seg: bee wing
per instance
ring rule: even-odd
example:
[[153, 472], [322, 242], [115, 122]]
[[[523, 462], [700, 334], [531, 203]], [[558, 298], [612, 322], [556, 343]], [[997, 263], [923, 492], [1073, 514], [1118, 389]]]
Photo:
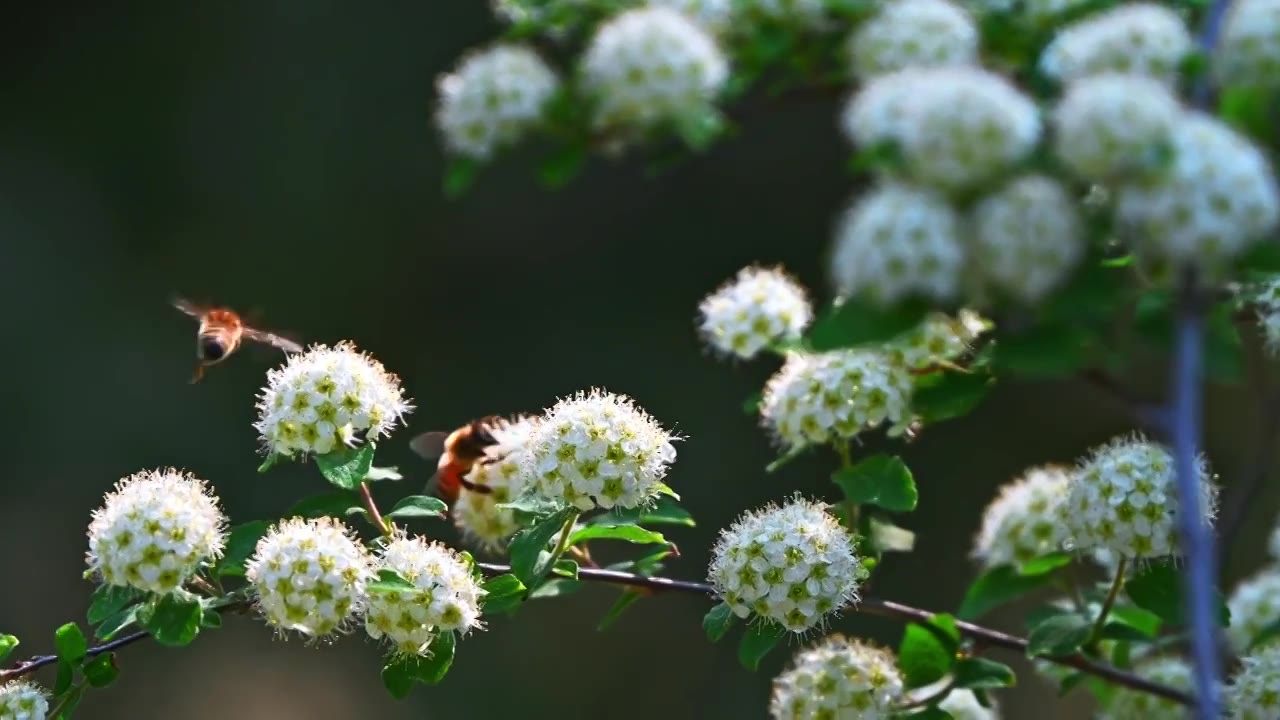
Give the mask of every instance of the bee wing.
[[426, 460], [431, 461], [437, 460], [444, 452], [444, 445], [449, 433], [433, 431], [421, 434], [413, 438], [409, 445], [411, 450]]
[[282, 350], [287, 353], [300, 353], [305, 350], [300, 344], [290, 339], [277, 334], [263, 331], [247, 327], [243, 327], [243, 336], [253, 341], [273, 346]]
[[171, 303], [175, 308], [192, 317], [199, 318], [209, 309], [205, 307], [180, 297], [176, 297], [171, 300]]

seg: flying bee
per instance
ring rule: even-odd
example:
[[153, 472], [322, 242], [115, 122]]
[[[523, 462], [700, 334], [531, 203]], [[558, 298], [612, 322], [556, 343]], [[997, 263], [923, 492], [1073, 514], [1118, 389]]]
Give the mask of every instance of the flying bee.
[[451, 506], [456, 502], [462, 488], [479, 493], [492, 493], [492, 488], [486, 485], [472, 483], [465, 477], [476, 464], [491, 462], [498, 459], [489, 451], [499, 445], [500, 441], [495, 432], [504, 422], [499, 416], [488, 416], [471, 422], [451, 432], [428, 432], [418, 435], [410, 441], [410, 449], [428, 461], [437, 460], [437, 468], [426, 487], [434, 485], [438, 494]]
[[225, 360], [237, 350], [243, 339], [273, 346], [287, 353], [301, 353], [305, 349], [296, 342], [282, 336], [253, 328], [245, 324], [237, 313], [227, 308], [201, 306], [178, 297], [173, 302], [174, 307], [199, 321], [196, 352], [198, 364], [192, 383], [200, 382], [207, 367], [217, 364]]

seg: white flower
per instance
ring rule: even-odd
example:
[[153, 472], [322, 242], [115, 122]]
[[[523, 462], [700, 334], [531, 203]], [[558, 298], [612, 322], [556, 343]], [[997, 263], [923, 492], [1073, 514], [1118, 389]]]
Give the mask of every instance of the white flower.
[[831, 24], [831, 20], [826, 11], [826, 3], [822, 0], [739, 0], [743, 12], [749, 21], [752, 15], [770, 20], [775, 20], [810, 28], [822, 28]]
[[[1064, 523], [1077, 550], [1087, 551], [1101, 546], [1128, 558], [1151, 558], [1171, 555], [1177, 552], [1179, 503], [1174, 478], [1174, 459], [1167, 449], [1138, 437], [1117, 439], [1094, 450], [1091, 456], [1072, 472], [1067, 500], [1063, 506]], [[1204, 521], [1212, 522], [1217, 510], [1217, 488], [1209, 474], [1206, 463], [1201, 457], [1198, 461], [1199, 499]]]
[[258, 401], [259, 420], [255, 424], [268, 451], [285, 456], [313, 453], [320, 455], [357, 443], [360, 432], [368, 442], [385, 437], [413, 407], [403, 398], [399, 380], [372, 357], [359, 351], [350, 342], [342, 342], [332, 348], [317, 344], [303, 353], [291, 355], [285, 365], [267, 372], [267, 384]]
[[938, 707], [950, 714], [952, 720], [996, 720], [1000, 717], [994, 702], [990, 708], [983, 706], [971, 690], [963, 689], [952, 689]]
[[[1280, 278], [1275, 278], [1262, 284], [1251, 299], [1257, 314], [1259, 327], [1262, 332], [1266, 349], [1273, 356], [1280, 355]], [[1273, 558], [1280, 559], [1280, 526], [1278, 526], [1272, 536], [1271, 544]]]
[[767, 383], [761, 406], [761, 420], [781, 445], [789, 449], [854, 437], [864, 430], [872, 429], [887, 421], [895, 425], [908, 420], [910, 411], [911, 377], [905, 366], [883, 353], [869, 350], [841, 350], [821, 354], [791, 353], [784, 365]]
[[1078, 203], [1061, 183], [1046, 176], [1034, 174], [1019, 177], [981, 200], [972, 211], [971, 255], [972, 265], [986, 283], [1022, 303], [1033, 304], [1042, 300], [1064, 283], [1085, 256], [1086, 244]]
[[1068, 469], [1056, 466], [1044, 466], [1030, 469], [1019, 478], [1001, 487], [999, 495], [986, 507], [972, 553], [985, 569], [1008, 564], [1020, 566], [1036, 558], [1067, 549], [1063, 544], [1068, 535], [1060, 520], [1060, 512], [1067, 497], [1069, 477]]
[[395, 571], [417, 589], [411, 590], [369, 593], [365, 630], [375, 640], [386, 638], [399, 655], [430, 655], [429, 644], [441, 633], [456, 632], [462, 635], [480, 627], [481, 599], [485, 592], [472, 573], [470, 565], [455, 551], [442, 544], [418, 537], [408, 538], [401, 532], [381, 551], [379, 568]]
[[259, 541], [254, 555], [246, 565], [246, 577], [257, 592], [259, 606], [266, 622], [280, 630], [293, 630], [312, 638], [321, 638], [343, 629], [366, 605], [366, 585], [376, 577], [369, 554], [353, 537], [349, 529], [336, 519], [324, 517], [310, 520], [295, 518], [278, 522]]
[[662, 492], [664, 476], [676, 455], [672, 436], [628, 397], [594, 389], [562, 400], [546, 412], [540, 421], [536, 423], [528, 441], [529, 452], [523, 458], [524, 482], [538, 494], [548, 499], [563, 501], [585, 511], [594, 508], [634, 508], [646, 504]]
[[708, 32], [681, 13], [668, 7], [644, 7], [623, 12], [600, 27], [590, 42], [582, 61], [583, 86], [595, 99], [595, 123], [597, 127], [642, 130], [698, 110], [714, 100], [728, 79], [729, 69], [727, 60]]
[[47, 696], [41, 688], [33, 683], [22, 680], [16, 680], [0, 685], [0, 719], [7, 720], [45, 720], [49, 709], [49, 704]]
[[[1180, 703], [1142, 691], [1117, 687], [1109, 704], [1099, 715], [1099, 720], [1172, 720], [1191, 717], [1189, 710]], [[1134, 672], [1141, 677], [1188, 693], [1192, 692], [1192, 672], [1186, 662], [1179, 658], [1161, 657], [1140, 664], [1134, 668]]]
[[908, 174], [917, 181], [948, 190], [959, 190], [984, 182], [1010, 169], [1030, 155], [1040, 140], [1042, 128], [1039, 111], [1034, 102], [1003, 77], [981, 68], [956, 66], [919, 70], [916, 78], [910, 81], [911, 94], [903, 99], [902, 125], [896, 136]]
[[1110, 71], [1146, 75], [1170, 84], [1177, 79], [1180, 62], [1194, 49], [1194, 42], [1183, 20], [1171, 9], [1152, 3], [1134, 3], [1122, 5], [1089, 17], [1064, 28], [1044, 50], [1039, 61], [1041, 72], [1064, 83], [1084, 77]]
[[1245, 137], [1211, 116], [1187, 112], [1175, 126], [1172, 136], [1173, 160], [1156, 177], [1122, 186], [1117, 196], [1116, 219], [1127, 232], [1137, 250], [1150, 259], [1207, 266], [1232, 257], [1274, 231], [1280, 221], [1280, 191], [1265, 155]]
[[976, 61], [979, 42], [978, 29], [966, 10], [948, 0], [901, 0], [881, 6], [875, 17], [866, 21], [848, 38], [846, 49], [855, 76], [866, 79], [905, 68], [971, 64]]
[[773, 720], [816, 720], [827, 718], [876, 720], [891, 717], [895, 705], [902, 697], [904, 684], [892, 652], [860, 640], [851, 640], [837, 634], [825, 638], [821, 643], [796, 653], [789, 668], [774, 679], [769, 711]]
[[888, 184], [857, 199], [846, 209], [839, 220], [830, 263], [833, 283], [838, 294], [843, 297], [862, 296], [886, 305], [916, 295], [942, 301], [954, 298], [959, 290], [965, 254], [960, 237], [960, 218], [944, 197], [932, 191], [899, 184]]
[[88, 531], [89, 540], [88, 565], [107, 585], [132, 587], [147, 592], [166, 594], [179, 588], [207, 563], [221, 557], [224, 544], [225, 517], [206, 483], [190, 474], [173, 469], [140, 472], [120, 480], [99, 509], [94, 511]]
[[962, 310], [954, 317], [938, 312], [929, 313], [916, 327], [884, 345], [883, 349], [895, 363], [901, 364], [912, 370], [923, 370], [951, 361], [967, 352], [972, 341], [985, 330], [986, 321], [971, 310]]
[[1280, 0], [1236, 0], [1230, 7], [1221, 29], [1216, 52], [1213, 59], [1213, 70], [1218, 81], [1225, 85], [1248, 85], [1274, 88], [1280, 81]]
[[523, 493], [525, 476], [521, 471], [528, 448], [528, 442], [533, 430], [534, 418], [522, 416], [510, 421], [501, 419], [488, 426], [497, 443], [486, 449], [485, 461], [476, 463], [465, 477], [470, 483], [489, 487], [491, 492], [461, 492], [451, 509], [456, 526], [470, 543], [488, 552], [497, 552], [503, 549], [507, 540], [520, 528], [512, 510], [496, 507], [518, 497]]
[[702, 317], [700, 327], [702, 335], [716, 350], [748, 360], [775, 343], [797, 341], [813, 314], [806, 290], [780, 268], [769, 269], [752, 266], [740, 270], [734, 279], [728, 281], [701, 302], [699, 310]]
[[1070, 83], [1054, 113], [1055, 153], [1080, 178], [1091, 181], [1113, 180], [1149, 168], [1155, 164], [1161, 151], [1167, 149], [1173, 129], [1181, 113], [1180, 103], [1166, 86], [1148, 77], [1107, 72]]
[[827, 617], [857, 599], [857, 587], [865, 572], [855, 554], [855, 541], [848, 532], [827, 510], [827, 505], [797, 497], [781, 507], [770, 504], [759, 510], [745, 513], [721, 534], [713, 550], [708, 580], [738, 618], [753, 614], [798, 634], [820, 626]]
[[929, 81], [925, 68], [908, 68], [877, 77], [869, 81], [857, 92], [851, 96], [840, 116], [840, 126], [847, 139], [856, 146], [864, 149], [890, 142], [898, 142], [915, 97]]
[[1232, 720], [1273, 720], [1280, 716], [1280, 646], [1271, 645], [1241, 659], [1242, 665], [1223, 694]]
[[1225, 633], [1233, 651], [1238, 655], [1244, 654], [1262, 631], [1280, 620], [1280, 569], [1268, 568], [1237, 584], [1228, 600], [1231, 622]]
[[482, 160], [490, 158], [495, 152], [513, 145], [540, 122], [547, 104], [560, 85], [556, 75], [535, 52], [524, 46], [498, 46], [467, 56], [453, 72], [441, 76], [438, 81], [439, 103], [435, 119], [450, 152]]
[[676, 10], [697, 22], [710, 31], [718, 34], [728, 30], [735, 15], [734, 4], [732, 0], [646, 0], [646, 4], [651, 6], [666, 7]]

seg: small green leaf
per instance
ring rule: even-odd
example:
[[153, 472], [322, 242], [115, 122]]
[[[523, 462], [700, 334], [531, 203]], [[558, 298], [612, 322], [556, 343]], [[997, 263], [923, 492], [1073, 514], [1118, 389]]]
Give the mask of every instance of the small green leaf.
[[552, 567], [551, 572], [556, 575], [570, 579], [577, 580], [579, 567], [578, 563], [574, 560], [567, 558], [560, 558]]
[[581, 581], [564, 578], [550, 578], [536, 587], [528, 595], [528, 599], [543, 599], [559, 597], [571, 594], [581, 590], [585, 583]]
[[403, 475], [399, 473], [397, 467], [379, 467], [373, 466], [369, 471], [365, 478], [365, 482], [394, 481], [398, 481], [403, 479]]
[[911, 399], [912, 408], [925, 423], [935, 423], [967, 415], [981, 403], [995, 386], [996, 380], [993, 376], [977, 373], [966, 373], [947, 371], [940, 371], [923, 376], [917, 383]]
[[745, 414], [750, 415], [757, 415], [760, 411], [763, 401], [763, 392], [756, 392], [749, 397], [743, 402], [742, 409]]
[[1256, 243], [1238, 260], [1237, 264], [1243, 270], [1255, 273], [1270, 274], [1280, 273], [1280, 243], [1273, 239], [1267, 239]]
[[890, 511], [907, 512], [915, 509], [918, 499], [918, 493], [911, 473], [900, 457], [878, 454], [863, 460], [854, 466], [838, 470], [833, 476], [833, 482], [840, 486], [848, 500], [859, 505], [875, 505]]
[[345, 490], [355, 490], [364, 480], [370, 471], [376, 448], [375, 443], [367, 442], [357, 448], [342, 448], [324, 455], [315, 455], [315, 462], [326, 479], [335, 486]]
[[654, 525], [665, 524], [692, 527], [696, 525], [690, 513], [666, 496], [659, 498], [652, 506], [645, 508], [617, 509], [597, 515], [586, 521], [586, 525]]
[[412, 689], [414, 672], [412, 666], [417, 660], [402, 656], [397, 656], [389, 661], [384, 667], [381, 673], [384, 685], [392, 696], [398, 700], [405, 698]]
[[76, 623], [67, 623], [55, 630], [55, 647], [59, 658], [75, 664], [85, 657], [88, 647], [88, 642], [83, 632]]
[[207, 607], [202, 607], [201, 627], [207, 629], [216, 629], [222, 627], [222, 618], [220, 614], [217, 610]]
[[1073, 554], [1066, 552], [1056, 552], [1029, 560], [1017, 567], [1018, 574], [1024, 576], [1036, 576], [1045, 574], [1056, 570], [1070, 564], [1074, 558]]
[[740, 664], [749, 671], [757, 670], [760, 662], [782, 639], [788, 631], [782, 626], [772, 622], [762, 621], [749, 625], [740, 642], [738, 653]]
[[292, 506], [283, 517], [287, 518], [298, 517], [308, 518], [329, 517], [341, 518], [356, 512], [364, 512], [359, 496], [354, 491], [342, 490], [306, 497]]
[[[1160, 563], [1149, 563], [1125, 583], [1125, 592], [1136, 605], [1156, 615], [1167, 625], [1178, 626], [1187, 624], [1182, 589], [1182, 581], [1176, 569], [1168, 561]], [[1230, 614], [1220, 590], [1215, 588], [1217, 614], [1220, 625], [1229, 626]]]
[[439, 633], [432, 641], [429, 647], [430, 655], [418, 662], [414, 677], [416, 681], [431, 685], [439, 683], [450, 670], [454, 657], [456, 646], [456, 638], [452, 631]]
[[565, 186], [577, 176], [585, 166], [590, 156], [589, 149], [586, 143], [580, 140], [575, 139], [563, 145], [541, 163], [538, 173], [541, 184], [547, 189], [558, 189]]
[[1078, 324], [1063, 322], [1044, 324], [1019, 334], [999, 335], [996, 341], [992, 364], [997, 368], [1031, 378], [1051, 378], [1073, 373], [1089, 363], [1090, 337]]
[[1049, 582], [1051, 575], [1047, 573], [1038, 575], [1022, 575], [1013, 566], [1003, 565], [992, 568], [981, 575], [969, 586], [957, 615], [965, 620], [973, 620], [1000, 606], [1012, 601]]
[[95, 688], [105, 688], [112, 684], [118, 676], [119, 671], [115, 661], [115, 653], [108, 652], [97, 656], [84, 665], [83, 672], [90, 685]]
[[1078, 614], [1064, 614], [1049, 618], [1034, 628], [1029, 635], [1027, 652], [1029, 657], [1046, 656], [1064, 656], [1074, 654], [1089, 638], [1092, 630], [1090, 621]]
[[907, 687], [914, 688], [930, 684], [944, 677], [952, 668], [959, 642], [954, 623], [950, 616], [937, 616], [927, 624], [911, 623], [905, 629], [899, 652], [898, 667], [902, 670]]
[[223, 557], [219, 563], [217, 572], [219, 576], [244, 576], [244, 564], [251, 558], [255, 551], [258, 542], [271, 527], [271, 523], [263, 520], [249, 522], [233, 527], [229, 535]]
[[855, 299], [850, 299], [834, 307], [815, 322], [809, 333], [809, 340], [813, 349], [818, 352], [885, 342], [915, 328], [927, 316], [929, 305], [919, 302], [908, 302], [889, 308]]
[[277, 463], [281, 456], [274, 452], [270, 452], [259, 466], [257, 470], [258, 473], [264, 473]]
[[112, 639], [122, 630], [129, 627], [137, 622], [137, 615], [141, 605], [133, 605], [118, 612], [108, 617], [95, 627], [94, 633], [97, 638], [104, 641], [108, 641]]
[[417, 495], [402, 498], [384, 517], [389, 518], [412, 518], [435, 517], [445, 517], [448, 510], [447, 504], [438, 498], [422, 495]]
[[1114, 666], [1122, 669], [1126, 669], [1132, 666], [1132, 644], [1128, 641], [1120, 641], [1115, 643], [1111, 656], [1111, 661]]
[[633, 604], [643, 596], [641, 594], [630, 590], [622, 592], [617, 600], [597, 626], [597, 631], [604, 631], [618, 620], [625, 611]]
[[407, 591], [414, 592], [419, 588], [400, 575], [395, 570], [385, 569], [378, 570], [378, 580], [368, 584], [366, 591], [371, 594], [403, 592]]
[[174, 593], [160, 598], [152, 604], [144, 605], [140, 610], [138, 615], [141, 626], [161, 645], [172, 646], [184, 646], [191, 643], [198, 635], [204, 610], [198, 600], [182, 598]]
[[141, 597], [137, 591], [129, 587], [102, 584], [97, 587], [91, 595], [89, 608], [86, 615], [89, 623], [96, 626], [112, 616], [122, 611]]
[[547, 570], [550, 562], [550, 554], [546, 552], [547, 545], [562, 532], [566, 523], [571, 522], [578, 514], [575, 508], [564, 508], [531, 527], [522, 529], [514, 536], [509, 546], [509, 553], [512, 571], [527, 587], [536, 588]]
[[913, 532], [897, 526], [884, 519], [872, 515], [867, 518], [868, 526], [868, 534], [872, 545], [878, 552], [909, 552], [914, 549], [915, 537]]
[[714, 643], [722, 639], [734, 623], [736, 617], [727, 603], [721, 602], [712, 608], [703, 619], [703, 627], [709, 640]]
[[637, 526], [639, 525], [588, 525], [574, 532], [570, 537], [570, 546], [593, 540], [619, 540], [637, 544], [667, 544], [666, 538], [661, 534]]
[[479, 174], [481, 166], [478, 161], [467, 158], [452, 158], [448, 164], [443, 185], [443, 191], [448, 198], [456, 198], [462, 195], [472, 186]]
[[1113, 625], [1122, 625], [1132, 629], [1148, 639], [1155, 639], [1164, 623], [1158, 615], [1142, 608], [1123, 604], [1118, 604], [1112, 607], [1104, 633]]
[[65, 659], [59, 659], [57, 663], [57, 668], [55, 682], [53, 690], [55, 696], [61, 696], [69, 690], [74, 682], [75, 670], [74, 664]]
[[512, 574], [508, 573], [488, 579], [483, 586], [487, 594], [482, 598], [483, 610], [486, 614], [496, 614], [505, 612], [520, 605], [524, 600], [526, 593], [526, 587]]
[[966, 657], [956, 662], [953, 670], [955, 687], [973, 689], [1011, 687], [1016, 685], [1016, 675], [1008, 665], [979, 657]]
[[525, 494], [510, 502], [497, 504], [498, 508], [511, 510], [522, 525], [531, 525], [541, 521], [555, 513], [565, 509], [565, 504], [530, 494]]
[[16, 649], [20, 642], [16, 636], [9, 634], [0, 634], [0, 664]]
[[712, 145], [728, 131], [728, 125], [724, 116], [713, 105], [707, 105], [691, 112], [683, 114], [675, 119], [675, 131], [689, 149], [698, 152], [704, 151]]

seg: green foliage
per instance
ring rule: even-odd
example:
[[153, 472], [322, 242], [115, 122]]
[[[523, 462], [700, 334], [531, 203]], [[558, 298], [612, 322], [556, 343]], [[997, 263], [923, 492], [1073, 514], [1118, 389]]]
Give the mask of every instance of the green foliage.
[[282, 456], [274, 452], [269, 452], [256, 471], [259, 473], [264, 473], [276, 464]]
[[874, 505], [891, 511], [908, 512], [915, 509], [918, 499], [918, 493], [911, 473], [900, 457], [877, 454], [863, 460], [855, 465], [837, 470], [832, 479], [844, 492], [846, 499], [858, 505]]
[[888, 308], [853, 298], [833, 307], [815, 321], [808, 334], [808, 342], [815, 351], [824, 351], [882, 343], [893, 339], [913, 329], [923, 321], [930, 309], [926, 303], [916, 301], [904, 302]]
[[333, 485], [344, 490], [354, 490], [363, 482], [370, 472], [376, 449], [376, 443], [367, 442], [357, 448], [341, 448], [327, 454], [315, 456], [315, 461], [324, 477]]
[[271, 526], [270, 522], [262, 520], [246, 522], [231, 529], [223, 556], [218, 565], [217, 572], [218, 576], [243, 576], [245, 563], [253, 556], [258, 542], [267, 532]]
[[1075, 613], [1065, 613], [1047, 618], [1033, 628], [1028, 638], [1028, 647], [1027, 652], [1029, 657], [1046, 656], [1056, 657], [1073, 654], [1090, 639], [1093, 624], [1087, 619]]
[[349, 490], [339, 490], [307, 497], [293, 505], [283, 517], [287, 518], [298, 517], [308, 518], [329, 517], [342, 517], [366, 512], [357, 493]]
[[708, 611], [703, 620], [703, 628], [709, 640], [713, 643], [721, 640], [733, 625], [736, 618], [728, 604], [724, 602], [720, 602]]
[[15, 636], [10, 634], [0, 634], [0, 663], [4, 662], [9, 655], [17, 648], [20, 643], [19, 639]]
[[158, 643], [168, 646], [184, 646], [193, 642], [199, 632], [203, 615], [203, 608], [198, 600], [184, 594], [172, 593], [153, 600], [141, 606], [138, 612], [138, 622]]
[[756, 415], [760, 412], [763, 402], [763, 392], [755, 392], [744, 401], [742, 407], [743, 412], [748, 415]]
[[638, 544], [667, 544], [667, 540], [662, 534], [642, 528], [633, 524], [611, 525], [594, 524], [585, 526], [571, 534], [569, 542], [571, 546], [594, 540], [618, 540]]
[[1020, 573], [1017, 568], [1010, 565], [1001, 565], [988, 570], [978, 577], [968, 588], [957, 614], [962, 619], [973, 620], [1046, 584], [1051, 578], [1050, 573], [1026, 574]]
[[1131, 640], [1143, 642], [1155, 639], [1163, 625], [1161, 618], [1154, 613], [1139, 607], [1118, 603], [1112, 607], [1101, 635], [1102, 639], [1123, 640]]
[[84, 657], [88, 648], [88, 642], [83, 632], [76, 623], [72, 622], [59, 627], [55, 632], [55, 647], [58, 658], [77, 665]]
[[446, 170], [443, 188], [445, 195], [450, 198], [456, 198], [468, 191], [479, 175], [482, 165], [477, 161], [470, 158], [456, 157], [451, 159]]
[[373, 594], [403, 592], [407, 591], [412, 592], [417, 590], [416, 586], [393, 570], [383, 568], [378, 570], [378, 579], [368, 584], [366, 589], [368, 593]]
[[905, 628], [898, 654], [898, 664], [908, 689], [928, 685], [939, 680], [952, 670], [960, 642], [960, 635], [953, 617], [947, 614], [937, 614], [924, 623], [911, 623]]
[[579, 564], [574, 560], [567, 558], [562, 558], [555, 561], [551, 569], [552, 573], [562, 577], [578, 580]]
[[957, 661], [952, 670], [955, 688], [978, 689], [987, 689], [1016, 686], [1016, 675], [1008, 665], [979, 657], [966, 657]]
[[718, 109], [711, 105], [706, 105], [676, 118], [674, 125], [675, 133], [691, 151], [702, 152], [709, 148], [729, 130], [728, 121]]
[[548, 544], [561, 533], [567, 523], [574, 522], [579, 512], [573, 508], [564, 508], [547, 517], [531, 527], [524, 528], [515, 534], [509, 546], [509, 552], [512, 571], [520, 581], [530, 588], [537, 588], [552, 562], [551, 554], [546, 550]]
[[539, 584], [531, 590], [528, 596], [529, 599], [549, 599], [571, 594], [581, 590], [583, 586], [582, 581], [564, 578], [550, 578]]
[[91, 687], [100, 689], [108, 687], [115, 681], [119, 674], [119, 670], [115, 658], [115, 653], [109, 652], [98, 655], [84, 664], [82, 670]]
[[[1123, 586], [1129, 597], [1138, 607], [1148, 611], [1156, 616], [1167, 625], [1178, 626], [1186, 624], [1186, 615], [1180, 575], [1169, 561], [1147, 563]], [[1215, 590], [1216, 614], [1220, 625], [1228, 627], [1230, 620], [1230, 613], [1220, 590]]]
[[429, 647], [430, 657], [396, 655], [390, 658], [382, 671], [383, 684], [394, 698], [401, 699], [407, 696], [415, 683], [434, 685], [440, 682], [451, 668], [455, 652], [456, 640], [452, 632], [444, 632], [434, 638]]
[[664, 496], [657, 499], [652, 506], [643, 508], [617, 509], [597, 515], [586, 521], [586, 525], [658, 525], [662, 524], [695, 527], [695, 522], [691, 514], [670, 498]]
[[124, 611], [141, 598], [141, 593], [129, 587], [102, 584], [98, 586], [90, 596], [90, 603], [85, 617], [91, 625], [98, 626]]
[[975, 409], [986, 398], [997, 382], [995, 377], [985, 373], [944, 370], [917, 377], [911, 403], [913, 409], [927, 425], [967, 415]]
[[486, 614], [495, 614], [505, 612], [517, 607], [523, 602], [527, 590], [525, 586], [515, 575], [508, 573], [491, 578], [484, 582], [483, 586], [487, 594], [482, 598], [483, 609]]
[[760, 620], [749, 625], [741, 638], [738, 650], [738, 656], [740, 664], [749, 671], [757, 670], [762, 659], [778, 645], [788, 632], [783, 626], [769, 621]]
[[1251, 247], [1237, 260], [1237, 264], [1242, 273], [1258, 276], [1269, 276], [1280, 272], [1280, 243], [1273, 240], [1266, 240], [1256, 243]]
[[449, 507], [441, 500], [434, 497], [419, 495], [405, 497], [398, 502], [391, 511], [383, 516], [388, 519], [403, 518], [417, 518], [430, 517], [445, 518]]
[[1088, 364], [1092, 342], [1090, 335], [1077, 324], [1069, 321], [1042, 324], [1019, 333], [1000, 333], [996, 341], [992, 362], [995, 368], [1026, 377], [1037, 379], [1058, 377], [1076, 372]]
[[575, 138], [562, 144], [540, 164], [538, 176], [541, 184], [548, 189], [557, 189], [566, 185], [580, 173], [590, 158], [590, 147], [585, 141]]

